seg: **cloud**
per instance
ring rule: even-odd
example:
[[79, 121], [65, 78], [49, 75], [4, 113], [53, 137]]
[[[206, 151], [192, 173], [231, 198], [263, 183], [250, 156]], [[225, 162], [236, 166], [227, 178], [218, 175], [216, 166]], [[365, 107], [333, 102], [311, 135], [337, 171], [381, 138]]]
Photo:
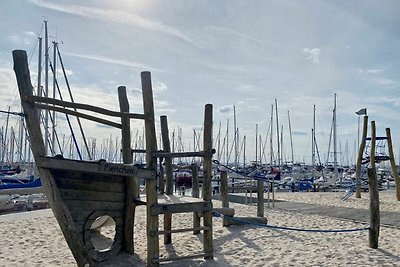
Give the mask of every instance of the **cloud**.
[[391, 79], [386, 78], [382, 78], [377, 81], [379, 85], [385, 86], [396, 85], [397, 83], [397, 82]]
[[385, 71], [382, 69], [365, 69], [367, 70], [362, 69], [358, 69], [358, 73], [361, 74], [365, 73], [368, 74], [375, 74]]
[[221, 107], [217, 110], [221, 113], [230, 113], [232, 110], [233, 109], [232, 106], [223, 106]]
[[303, 48], [302, 52], [306, 55], [306, 59], [311, 61], [312, 62], [316, 64], [319, 64], [320, 61], [321, 51], [319, 48], [313, 48], [311, 49], [307, 48]]
[[161, 82], [154, 82], [153, 87], [153, 91], [156, 92], [163, 92], [168, 90], [167, 86], [165, 86], [167, 85]]
[[79, 5], [65, 5], [53, 3], [41, 0], [29, 0], [34, 4], [41, 7], [62, 12], [79, 16], [92, 18], [108, 22], [114, 22], [118, 23], [155, 31], [161, 32], [178, 38], [188, 43], [193, 44], [192, 40], [187, 36], [178, 30], [172, 27], [159, 22], [154, 21], [144, 18], [132, 13], [110, 9], [102, 9]]
[[221, 27], [209, 26], [204, 29], [209, 30], [210, 30], [214, 32], [218, 35], [223, 34], [227, 34], [231, 35], [235, 37], [238, 37], [245, 40], [261, 45], [262, 45], [266, 44], [261, 40], [248, 35], [234, 30], [230, 28], [225, 27]]
[[163, 70], [151, 67], [141, 63], [132, 62], [127, 60], [120, 59], [116, 59], [102, 56], [94, 55], [86, 55], [74, 53], [70, 53], [64, 52], [65, 55], [73, 56], [75, 57], [93, 60], [108, 63], [125, 66], [136, 68], [140, 70], [146, 69], [151, 70], [163, 72]]

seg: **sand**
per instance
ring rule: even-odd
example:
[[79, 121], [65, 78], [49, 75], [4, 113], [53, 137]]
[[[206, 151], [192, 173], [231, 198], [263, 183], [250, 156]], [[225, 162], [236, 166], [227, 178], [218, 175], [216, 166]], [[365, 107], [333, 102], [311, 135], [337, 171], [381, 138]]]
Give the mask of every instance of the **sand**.
[[[215, 256], [213, 261], [197, 260], [188, 260], [163, 264], [167, 266], [400, 266], [400, 229], [391, 227], [382, 227], [379, 242], [379, 249], [369, 249], [368, 244], [368, 231], [345, 233], [316, 233], [285, 231], [251, 225], [241, 226], [222, 227], [222, 218], [214, 218], [214, 242]], [[77, 266], [51, 210], [36, 211], [0, 216], [0, 237], [2, 245], [0, 249], [0, 266]], [[309, 215], [272, 209], [266, 209], [265, 213], [268, 218], [270, 224], [284, 226], [318, 229], [349, 229], [363, 227], [368, 225], [345, 220], [316, 215]], [[278, 193], [276, 198], [300, 202], [324, 204], [358, 208], [367, 208], [368, 202], [368, 194], [363, 194], [363, 199], [357, 199], [353, 196], [346, 202], [340, 201], [340, 193]], [[137, 212], [135, 232], [135, 247], [136, 255], [131, 256], [124, 254], [110, 266], [145, 266], [146, 257], [145, 208], [140, 207]], [[201, 235], [196, 236], [190, 233], [173, 234], [173, 245], [166, 247], [160, 242], [160, 256], [183, 255], [201, 251]], [[400, 202], [395, 201], [394, 192], [381, 192], [381, 210], [400, 212]], [[192, 214], [174, 214], [173, 227], [191, 227]], [[230, 204], [235, 208], [237, 216], [255, 216], [257, 207], [237, 204]], [[214, 206], [220, 206], [220, 201], [215, 201]]]

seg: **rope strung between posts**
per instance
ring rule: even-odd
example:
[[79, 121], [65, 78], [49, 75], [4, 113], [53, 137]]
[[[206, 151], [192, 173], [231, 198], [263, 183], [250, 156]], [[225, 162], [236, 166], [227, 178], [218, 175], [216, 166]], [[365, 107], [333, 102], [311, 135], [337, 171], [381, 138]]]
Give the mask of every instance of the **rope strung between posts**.
[[252, 225], [269, 228], [281, 230], [296, 231], [304, 232], [325, 233], [338, 233], [351, 232], [362, 231], [366, 231], [370, 229], [370, 227], [347, 229], [326, 229], [328, 230], [320, 229], [306, 229], [291, 227], [277, 226], [268, 224], [264, 224], [255, 222], [252, 222], [242, 219], [224, 215], [215, 211], [213, 213], [214, 217], [222, 217], [230, 220]]

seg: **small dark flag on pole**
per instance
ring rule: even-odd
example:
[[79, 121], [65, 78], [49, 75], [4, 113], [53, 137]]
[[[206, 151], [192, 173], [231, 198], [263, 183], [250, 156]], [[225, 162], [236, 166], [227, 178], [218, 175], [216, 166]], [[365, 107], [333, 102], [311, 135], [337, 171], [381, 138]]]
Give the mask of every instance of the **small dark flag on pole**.
[[361, 109], [355, 113], [358, 115], [366, 115], [367, 113], [367, 109], [365, 108]]

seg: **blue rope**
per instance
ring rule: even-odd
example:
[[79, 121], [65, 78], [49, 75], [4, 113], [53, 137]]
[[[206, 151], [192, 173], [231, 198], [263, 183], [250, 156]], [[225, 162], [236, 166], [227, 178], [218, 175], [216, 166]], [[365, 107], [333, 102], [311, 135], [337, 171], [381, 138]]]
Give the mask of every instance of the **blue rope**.
[[315, 232], [326, 233], [337, 233], [348, 232], [365, 231], [370, 229], [370, 227], [361, 228], [347, 229], [339, 229], [325, 230], [309, 229], [305, 229], [289, 227], [278, 226], [254, 222], [250, 222], [245, 220], [233, 217], [224, 215], [220, 213], [214, 211], [213, 214], [216, 217], [221, 217], [221, 216], [230, 220], [241, 222], [247, 224], [264, 227], [276, 229], [281, 230], [297, 231], [304, 232], [312, 232], [317, 233]]

